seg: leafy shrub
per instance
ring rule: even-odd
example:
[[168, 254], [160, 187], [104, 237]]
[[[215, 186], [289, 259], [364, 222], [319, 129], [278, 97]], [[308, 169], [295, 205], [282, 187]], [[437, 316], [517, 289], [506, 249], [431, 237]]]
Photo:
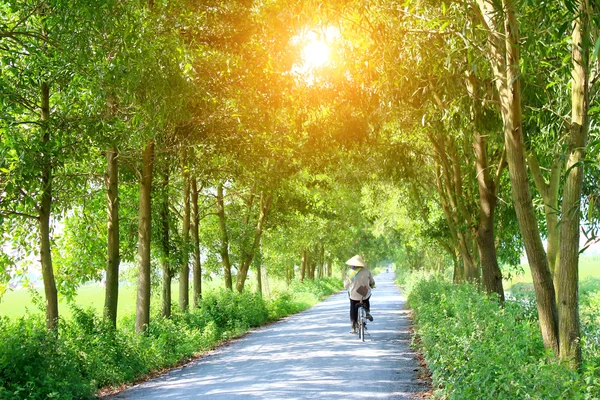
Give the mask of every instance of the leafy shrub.
[[296, 313], [302, 309], [301, 305], [294, 301], [292, 293], [287, 292], [277, 293], [271, 301], [270, 299], [267, 303], [268, 316], [269, 320], [277, 320], [285, 316]]
[[246, 292], [240, 294], [228, 290], [223, 289], [209, 294], [203, 298], [201, 307], [208, 320], [214, 321], [217, 328], [227, 336], [239, 334], [245, 331], [249, 328], [259, 326], [268, 321], [268, 312], [265, 301], [257, 294]]
[[0, 399], [66, 399], [91, 397], [92, 392], [91, 387], [80, 373], [76, 354], [68, 347], [63, 345], [63, 341], [57, 336], [56, 332], [47, 332], [44, 321], [39, 318], [22, 318], [16, 321], [10, 321], [6, 318], [0, 319], [0, 336], [2, 343], [0, 347]]
[[[581, 282], [579, 286], [579, 292], [582, 303], [586, 303], [589, 296], [590, 297], [596, 297], [600, 290], [600, 279], [588, 277]], [[595, 300], [590, 300], [593, 301]]]
[[439, 387], [439, 394], [450, 399], [509, 399], [522, 398], [534, 399], [567, 398], [571, 399], [584, 398], [584, 384], [580, 375], [558, 364], [544, 348], [537, 322], [529, 318], [529, 306], [517, 301], [507, 302], [503, 309], [495, 300], [480, 293], [471, 285], [457, 285], [434, 278], [421, 281], [413, 287], [409, 295], [409, 302], [415, 313], [415, 320], [425, 356], [433, 376], [434, 383]]
[[77, 355], [76, 357], [80, 371], [83, 377], [88, 380], [94, 388], [111, 385], [115, 385], [121, 382], [128, 381], [147, 371], [143, 358], [139, 353], [140, 349], [132, 331], [117, 330], [102, 320], [93, 309], [84, 310], [76, 307], [72, 307], [72, 320], [61, 321], [60, 329], [60, 336], [66, 346]]
[[[594, 291], [590, 290], [581, 290], [582, 295], [580, 309], [580, 316], [582, 335], [582, 351], [584, 379], [586, 388], [586, 398], [593, 399], [600, 399], [600, 285], [598, 285]], [[595, 283], [600, 283], [597, 279]]]

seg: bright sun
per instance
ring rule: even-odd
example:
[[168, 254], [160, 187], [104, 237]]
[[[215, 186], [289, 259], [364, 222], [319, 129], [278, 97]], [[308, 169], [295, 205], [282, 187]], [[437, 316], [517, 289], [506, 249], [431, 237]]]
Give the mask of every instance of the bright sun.
[[313, 68], [317, 68], [322, 66], [329, 62], [329, 48], [327, 44], [323, 41], [318, 39], [313, 39], [308, 43], [304, 46], [302, 53], [303, 60], [306, 65]]
[[335, 58], [334, 51], [336, 42], [340, 37], [340, 31], [335, 27], [330, 26], [317, 29], [304, 29], [291, 39], [291, 45], [300, 50], [301, 59], [292, 66], [291, 72], [302, 79], [307, 84], [313, 84], [317, 78], [319, 69], [328, 65], [333, 62]]

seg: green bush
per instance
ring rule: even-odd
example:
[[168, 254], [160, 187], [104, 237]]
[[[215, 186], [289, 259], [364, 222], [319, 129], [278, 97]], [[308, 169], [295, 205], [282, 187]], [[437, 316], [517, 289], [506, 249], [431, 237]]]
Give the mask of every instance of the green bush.
[[0, 319], [0, 339], [2, 343], [0, 347], [0, 399], [66, 399], [91, 397], [93, 389], [80, 372], [77, 353], [73, 352], [55, 332], [47, 332], [44, 321], [39, 318], [22, 318], [16, 321], [10, 321], [6, 318]]
[[292, 288], [277, 294], [267, 300], [255, 293], [245, 292], [241, 294], [226, 290], [205, 293], [199, 309], [184, 313], [174, 313], [169, 320], [156, 315], [152, 315], [150, 327], [144, 335], [134, 334], [134, 315], [123, 317], [118, 329], [113, 328], [92, 310], [73, 307], [71, 320], [60, 320], [59, 332], [48, 332], [41, 318], [23, 318], [18, 320], [0, 319], [0, 399], [68, 399], [91, 398], [99, 388], [118, 385], [139, 379], [152, 371], [172, 366], [195, 355], [200, 351], [212, 348], [221, 341], [243, 333], [249, 329], [304, 309], [341, 288], [341, 280], [326, 279], [321, 281], [308, 281], [303, 284], [295, 283]]
[[[600, 399], [600, 279], [589, 277], [580, 282], [579, 286], [580, 304], [580, 316], [582, 339], [582, 350], [583, 368], [582, 368], [586, 399]], [[520, 303], [525, 315], [532, 321], [537, 321], [537, 306], [532, 284], [516, 284], [511, 289], [512, 294]]]
[[72, 320], [61, 321], [60, 328], [60, 337], [64, 345], [77, 355], [76, 359], [82, 376], [89, 381], [93, 388], [111, 385], [116, 385], [122, 382], [131, 380], [147, 371], [143, 358], [140, 354], [140, 347], [132, 331], [117, 330], [107, 324], [91, 309], [84, 310], [72, 306]]
[[580, 291], [582, 294], [582, 300], [580, 306], [580, 316], [582, 335], [582, 347], [583, 369], [587, 398], [592, 399], [600, 399], [600, 281], [596, 280], [597, 285], [595, 292], [590, 290], [586, 291]]
[[288, 292], [284, 292], [280, 293], [277, 293], [275, 297], [267, 302], [268, 316], [269, 320], [277, 320], [288, 315], [301, 311], [302, 307], [298, 302], [295, 302], [292, 294]]
[[508, 301], [503, 309], [495, 300], [480, 293], [471, 285], [457, 285], [434, 278], [421, 281], [413, 286], [409, 296], [409, 303], [415, 312], [415, 320], [424, 353], [440, 396], [451, 399], [564, 399], [593, 398], [591, 394], [586, 396], [585, 392], [593, 393], [593, 389], [585, 383], [586, 378], [558, 364], [544, 348], [537, 322], [531, 318], [530, 305], [519, 301]]
[[223, 334], [227, 337], [234, 336], [246, 331], [250, 328], [260, 326], [267, 322], [268, 318], [268, 312], [265, 301], [257, 294], [246, 292], [240, 294], [224, 289], [206, 295], [202, 300], [201, 310], [208, 320], [214, 321], [217, 328]]

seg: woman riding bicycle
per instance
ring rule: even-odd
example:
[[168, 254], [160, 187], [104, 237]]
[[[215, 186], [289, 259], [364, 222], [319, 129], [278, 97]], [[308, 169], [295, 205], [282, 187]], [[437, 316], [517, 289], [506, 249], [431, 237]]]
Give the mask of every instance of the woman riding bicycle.
[[344, 285], [345, 289], [347, 289], [350, 301], [350, 318], [352, 326], [350, 333], [357, 334], [357, 305], [362, 302], [367, 312], [367, 317], [371, 322], [373, 319], [369, 313], [370, 309], [370, 302], [371, 290], [375, 285], [375, 281], [370, 271], [366, 266], [366, 263], [360, 255], [356, 255], [345, 263], [349, 266], [347, 270]]

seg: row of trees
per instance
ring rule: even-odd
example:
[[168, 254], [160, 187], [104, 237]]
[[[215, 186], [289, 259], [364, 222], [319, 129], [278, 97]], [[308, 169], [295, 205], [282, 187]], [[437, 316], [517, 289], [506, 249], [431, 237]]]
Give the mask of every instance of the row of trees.
[[[425, 225], [429, 225], [439, 245], [455, 260], [454, 280], [480, 282], [489, 293], [496, 293], [502, 302], [504, 297], [500, 264], [517, 264], [520, 246], [513, 241], [519, 233], [532, 272], [542, 334], [546, 346], [572, 367], [581, 366], [580, 335], [578, 308], [578, 263], [580, 250], [580, 231], [586, 232], [588, 244], [596, 240], [598, 213], [593, 204], [597, 197], [598, 157], [597, 125], [592, 122], [597, 109], [598, 56], [600, 9], [595, 3], [586, 1], [532, 2], [479, 0], [463, 2], [408, 1], [403, 4], [379, 4], [375, 13], [379, 25], [377, 38], [387, 44], [387, 53], [381, 60], [387, 93], [401, 105], [400, 115], [406, 119], [403, 134], [410, 133], [419, 144], [411, 159], [418, 167], [401, 175]], [[442, 209], [445, 225], [442, 231], [436, 230], [441, 214], [432, 212], [424, 198], [434, 190], [437, 210]]]
[[[179, 307], [184, 310], [200, 299], [203, 273], [222, 273], [226, 288], [242, 291], [252, 267], [259, 278], [265, 265], [271, 273], [291, 280], [296, 269], [301, 279], [332, 272], [331, 265], [360, 250], [368, 257], [402, 259], [414, 268], [453, 266], [455, 280], [477, 282], [503, 300], [502, 278], [525, 249], [532, 272], [545, 345], [573, 367], [580, 365], [577, 283], [580, 226], [593, 242], [597, 225], [598, 131], [593, 119], [597, 112], [598, 41], [599, 11], [596, 3], [585, 0], [544, 1], [490, 0], [446, 1], [413, 0], [369, 2], [337, 1], [326, 4], [249, 1], [74, 2], [34, 1], [2, 3], [0, 31], [1, 95], [0, 222], [4, 240], [2, 270], [5, 280], [19, 273], [17, 265], [38, 254], [44, 276], [48, 328], [57, 326], [57, 290], [72, 295], [77, 285], [106, 271], [106, 317], [115, 323], [121, 259], [138, 265], [136, 330], [148, 327], [152, 275], [162, 280], [163, 316], [171, 311], [171, 278], [179, 277]], [[329, 43], [330, 62], [322, 67], [300, 66], [309, 32]]]
[[[71, 297], [81, 283], [104, 276], [106, 284], [105, 317], [116, 325], [121, 261], [137, 264], [136, 331], [143, 332], [150, 322], [151, 287], [160, 279], [162, 290], [162, 315], [168, 317], [171, 312], [171, 279], [178, 277], [180, 310], [199, 305], [203, 274], [220, 273], [227, 289], [243, 291], [252, 266], [260, 283], [262, 265], [272, 266], [272, 273], [291, 280], [298, 264], [299, 280], [332, 274], [332, 264], [360, 248], [377, 253], [387, 246], [387, 239], [373, 237], [359, 208], [360, 176], [352, 174], [353, 152], [368, 132], [361, 86], [346, 79], [344, 88], [310, 84], [307, 76], [291, 72], [300, 61], [303, 42], [292, 44], [311, 20], [310, 5], [255, 4], [246, 1], [218, 2], [91, 2], [34, 1], [3, 3], [0, 42], [2, 116], [0, 225], [3, 233], [3, 280], [25, 275], [38, 255], [44, 280], [47, 327], [54, 330], [58, 322], [58, 292]], [[349, 153], [340, 155], [339, 145]]]

